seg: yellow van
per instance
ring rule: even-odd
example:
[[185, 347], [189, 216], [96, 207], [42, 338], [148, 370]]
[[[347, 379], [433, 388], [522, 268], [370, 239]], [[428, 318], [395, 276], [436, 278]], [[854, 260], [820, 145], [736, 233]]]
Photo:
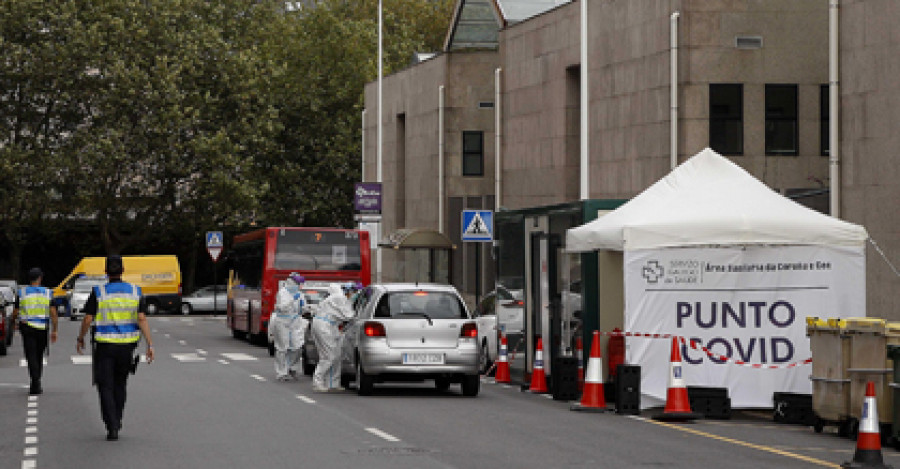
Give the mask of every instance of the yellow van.
[[[122, 279], [127, 282], [140, 286], [143, 294], [146, 299], [148, 314], [155, 314], [161, 311], [177, 311], [180, 306], [182, 289], [180, 268], [176, 255], [148, 255], [146, 256], [122, 256], [124, 271]], [[54, 305], [63, 306], [68, 310], [67, 295], [72, 288], [76, 280], [86, 277], [95, 278], [105, 276], [105, 257], [87, 257], [82, 259], [54, 290]]]

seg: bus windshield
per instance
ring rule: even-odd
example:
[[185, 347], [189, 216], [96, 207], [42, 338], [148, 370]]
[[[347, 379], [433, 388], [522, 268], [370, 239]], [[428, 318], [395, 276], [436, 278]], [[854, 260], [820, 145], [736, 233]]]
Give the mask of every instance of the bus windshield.
[[361, 267], [360, 241], [358, 233], [350, 231], [315, 231], [281, 230], [278, 235], [275, 252], [274, 269], [283, 270], [348, 271], [359, 271]]

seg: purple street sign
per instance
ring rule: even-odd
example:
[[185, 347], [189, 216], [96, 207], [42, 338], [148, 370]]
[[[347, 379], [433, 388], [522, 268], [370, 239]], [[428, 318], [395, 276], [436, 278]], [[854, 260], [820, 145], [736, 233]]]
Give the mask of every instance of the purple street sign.
[[354, 194], [354, 208], [356, 213], [365, 214], [381, 214], [381, 202], [382, 190], [381, 183], [355, 183]]

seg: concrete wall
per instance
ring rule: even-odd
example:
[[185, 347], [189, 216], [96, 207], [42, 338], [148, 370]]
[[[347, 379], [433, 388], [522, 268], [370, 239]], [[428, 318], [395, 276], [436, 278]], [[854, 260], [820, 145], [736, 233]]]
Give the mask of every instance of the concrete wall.
[[[590, 131], [590, 198], [625, 198], [633, 196], [666, 174], [670, 168], [669, 34], [671, 12], [681, 11], [679, 116], [680, 162], [709, 145], [709, 110], [708, 91], [710, 83], [744, 83], [744, 155], [731, 158], [775, 189], [819, 187], [827, 177], [827, 158], [821, 156], [819, 145], [819, 85], [827, 83], [827, 2], [816, 0], [763, 0], [752, 2], [725, 0], [602, 0], [589, 3]], [[579, 132], [578, 108], [580, 47], [580, 5], [572, 3], [508, 28], [501, 33], [501, 63], [504, 70], [503, 206], [517, 208], [576, 200], [578, 196]], [[799, 156], [764, 156], [764, 88], [766, 84], [799, 84]], [[765, 45], [759, 50], [737, 50], [734, 43], [736, 35], [762, 36]]]
[[[494, 196], [494, 107], [480, 107], [478, 103], [494, 103], [494, 72], [498, 64], [497, 52], [489, 50], [461, 50], [443, 54], [385, 77], [383, 83], [383, 99], [384, 103], [382, 161], [383, 202], [382, 233], [388, 234], [400, 228], [439, 228], [438, 134], [439, 130], [439, 86], [444, 85], [444, 232], [460, 246], [453, 269], [458, 272], [466, 272], [468, 260], [459, 242], [460, 230], [451, 230], [452, 222], [459, 224], [460, 212], [449, 213], [449, 198]], [[366, 116], [364, 128], [365, 181], [377, 181], [377, 131], [378, 107], [376, 82], [367, 83], [365, 90]], [[482, 176], [462, 176], [462, 131], [484, 131], [484, 172]], [[384, 249], [383, 281], [395, 281], [397, 255]]]
[[[840, 4], [841, 162], [841, 217], [863, 225], [893, 263], [900, 263], [900, 217], [896, 208], [900, 197], [900, 164], [897, 157], [900, 140], [897, 124], [900, 120], [900, 36], [896, 26], [900, 20], [900, 3], [893, 0], [842, 0]], [[871, 245], [867, 253], [867, 315], [900, 321], [900, 280]]]

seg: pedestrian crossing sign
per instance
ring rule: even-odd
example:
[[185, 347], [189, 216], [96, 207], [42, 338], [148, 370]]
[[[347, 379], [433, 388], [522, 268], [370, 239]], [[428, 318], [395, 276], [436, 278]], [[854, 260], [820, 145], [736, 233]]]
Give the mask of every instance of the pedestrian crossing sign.
[[223, 249], [223, 235], [221, 231], [211, 231], [206, 233], [206, 242], [207, 250], [214, 263], [216, 262]]
[[493, 242], [493, 212], [489, 210], [463, 210], [462, 215], [462, 241], [489, 242]]
[[206, 233], [206, 247], [223, 247], [223, 235], [221, 231], [211, 231]]

